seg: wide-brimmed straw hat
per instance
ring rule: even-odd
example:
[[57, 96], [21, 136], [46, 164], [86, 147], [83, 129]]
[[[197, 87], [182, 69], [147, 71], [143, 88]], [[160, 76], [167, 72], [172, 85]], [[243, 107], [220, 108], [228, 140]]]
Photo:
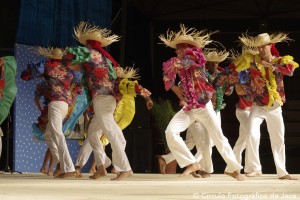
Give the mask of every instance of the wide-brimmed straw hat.
[[255, 47], [257, 47], [269, 44], [274, 44], [280, 42], [291, 40], [292, 39], [288, 38], [288, 34], [284, 33], [280, 33], [274, 34], [269, 35], [268, 33], [262, 33], [256, 36], [257, 37], [248, 36], [247, 33], [239, 37], [240, 41], [246, 46]]
[[215, 62], [219, 63], [223, 61], [229, 56], [229, 52], [225, 51], [226, 50], [222, 51], [212, 50], [214, 51], [204, 51], [204, 56], [206, 60], [206, 61], [211, 62]]
[[175, 32], [168, 30], [165, 37], [163, 34], [159, 36], [159, 38], [165, 45], [170, 47], [176, 49], [178, 44], [188, 44], [194, 46], [198, 48], [202, 48], [213, 41], [214, 40], [210, 40], [210, 35], [214, 33], [208, 33], [208, 32], [204, 30], [198, 31], [194, 28], [186, 28], [184, 24], [180, 24], [180, 30], [181, 31]]
[[48, 48], [42, 47], [38, 47], [37, 49], [37, 53], [47, 58], [54, 59], [56, 59], [61, 60], [66, 51], [66, 49], [57, 48], [49, 47]]
[[109, 45], [114, 42], [119, 41], [120, 37], [120, 36], [112, 34], [111, 35], [111, 30], [109, 30], [105, 28], [101, 28], [98, 26], [92, 25], [87, 22], [85, 22], [81, 21], [78, 25], [78, 26], [74, 28], [74, 34], [75, 39], [79, 41], [81, 44], [86, 45], [87, 40], [91, 40], [99, 42], [101, 45], [101, 47], [104, 47]]

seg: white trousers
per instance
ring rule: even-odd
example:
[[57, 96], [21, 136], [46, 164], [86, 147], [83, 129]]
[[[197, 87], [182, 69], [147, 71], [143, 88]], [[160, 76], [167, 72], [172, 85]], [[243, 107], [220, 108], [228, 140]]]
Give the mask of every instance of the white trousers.
[[60, 101], [53, 101], [48, 104], [48, 123], [45, 132], [45, 139], [48, 146], [50, 150], [55, 162], [59, 161], [60, 165], [60, 169], [62, 173], [71, 172], [75, 171], [74, 165], [71, 156], [70, 156], [68, 148], [65, 137], [62, 130], [63, 122], [63, 121], [66, 116], [68, 112], [68, 105], [66, 102]]
[[[196, 154], [194, 155], [197, 162], [199, 162], [201, 166], [201, 170], [210, 173], [214, 172], [213, 171], [213, 167], [212, 158], [211, 160], [213, 142], [209, 136], [207, 131], [203, 125], [200, 122], [196, 121], [190, 125], [187, 130], [186, 137], [184, 141], [189, 150], [192, 150], [195, 146], [196, 148]], [[162, 156], [163, 157], [167, 164], [175, 160], [175, 158], [171, 152], [170, 153]]]
[[208, 134], [208, 132], [202, 123], [196, 121], [187, 129], [186, 140], [186, 144], [191, 150], [195, 145], [196, 149], [196, 152], [195, 157], [197, 161], [198, 162], [199, 162], [201, 166], [201, 170], [210, 173], [214, 172], [213, 171], [213, 166], [212, 159], [211, 159], [213, 143], [211, 139]]
[[[106, 155], [102, 145], [99, 139], [102, 135], [104, 133], [111, 145], [112, 151], [112, 160], [115, 170], [119, 172], [132, 170], [131, 169], [126, 153], [125, 154], [126, 141], [122, 132], [122, 131], [115, 121], [113, 116], [116, 106], [116, 102], [115, 98], [111, 95], [96, 95], [93, 99], [93, 105], [95, 113], [88, 128], [88, 132], [87, 137], [93, 149], [95, 160], [98, 167], [101, 165], [105, 165], [105, 159]], [[101, 132], [99, 130], [103, 130], [103, 133]]]
[[[75, 166], [78, 166], [82, 168], [87, 162], [93, 150], [92, 146], [90, 144], [88, 139], [85, 139], [85, 140], [80, 149], [78, 153], [76, 161]], [[111, 165], [111, 161], [106, 155], [105, 162], [105, 166], [108, 167]]]
[[246, 149], [245, 164], [245, 173], [255, 171], [261, 171], [261, 167], [259, 155], [260, 133], [260, 126], [264, 119], [266, 121], [267, 127], [269, 134], [273, 156], [275, 164], [278, 178], [284, 176], [288, 174], [285, 164], [286, 164], [285, 150], [284, 135], [284, 123], [282, 115], [282, 110], [280, 105], [275, 101], [273, 107], [267, 108], [260, 106], [253, 106], [249, 118], [249, 137], [247, 143]]
[[[208, 132], [202, 123], [196, 121], [190, 125], [187, 130], [185, 142], [185, 143], [190, 151], [191, 150], [195, 147], [196, 147], [196, 154], [194, 155], [198, 163], [199, 162], [201, 166], [201, 171], [204, 171], [209, 173], [213, 173], [214, 169], [213, 168], [213, 164], [211, 156], [212, 156], [212, 148], [214, 145], [212, 139], [209, 137]], [[172, 153], [167, 154], [162, 156], [165, 160], [167, 164], [171, 162], [175, 159]], [[218, 122], [221, 126], [221, 116], [220, 112], [217, 113]]]
[[227, 139], [223, 134], [220, 124], [218, 122], [217, 116], [214, 110], [211, 102], [208, 102], [205, 108], [195, 109], [185, 112], [182, 109], [178, 112], [175, 115], [171, 120], [165, 132], [168, 146], [178, 163], [181, 168], [185, 167], [190, 164], [197, 162], [197, 159], [192, 154], [185, 143], [179, 133], [182, 132], [190, 126], [193, 122], [197, 120], [202, 123], [207, 131], [213, 142], [216, 146], [219, 152], [229, 167], [229, 172], [240, 170], [242, 167], [237, 161], [232, 150], [230, 145]]
[[[248, 137], [248, 124], [250, 112], [249, 110], [241, 109], [237, 108], [236, 111], [236, 116], [238, 120], [240, 125], [239, 128], [239, 136], [237, 140], [233, 149], [233, 151], [236, 157], [237, 160], [241, 165], [242, 161], [242, 154], [246, 147], [246, 145]], [[227, 168], [224, 170], [227, 171]]]

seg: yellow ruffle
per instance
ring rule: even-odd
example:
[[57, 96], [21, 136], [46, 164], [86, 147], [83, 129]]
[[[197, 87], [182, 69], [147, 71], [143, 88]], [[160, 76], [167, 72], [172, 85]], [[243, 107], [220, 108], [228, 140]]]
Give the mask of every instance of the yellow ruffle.
[[299, 66], [299, 64], [293, 61], [294, 59], [292, 56], [288, 55], [285, 56], [277, 58], [272, 61], [274, 63], [278, 63], [279, 58], [280, 60], [279, 64], [289, 64], [293, 65], [294, 69], [298, 68]]
[[[253, 55], [249, 53], [243, 53], [235, 62], [234, 60], [234, 64], [237, 68], [236, 69], [237, 73], [250, 68], [250, 64], [254, 59], [256, 63], [256, 65], [265, 81], [267, 89], [268, 89], [269, 97], [269, 101], [267, 106], [269, 106], [273, 105], [274, 101], [277, 100], [280, 105], [283, 105], [282, 99], [277, 91], [277, 86], [275, 78], [275, 76], [269, 67], [268, 71], [269, 69], [269, 79], [270, 80], [266, 79], [266, 73], [265, 68], [264, 66], [260, 64], [262, 58], [258, 55], [260, 54]], [[293, 57], [291, 56], [284, 56], [279, 58], [273, 59], [272, 63], [278, 63], [278, 59], [282, 59], [281, 60], [280, 64], [292, 64], [296, 67], [298, 67], [298, 64], [293, 61]]]
[[237, 67], [236, 70], [237, 72], [241, 72], [241, 71], [249, 69], [250, 67], [251, 60], [253, 59], [253, 55], [249, 53], [247, 53], [247, 52], [243, 54], [237, 59], [233, 62], [236, 67]]
[[[283, 104], [281, 97], [277, 91], [277, 86], [275, 74], [273, 73], [271, 68], [268, 68], [269, 80], [266, 77], [266, 68], [261, 64], [261, 57], [258, 55], [255, 56], [256, 65], [260, 72], [262, 76], [265, 81], [266, 86], [269, 94], [269, 100], [268, 105], [265, 106], [269, 107], [272, 106], [275, 100], [277, 100], [280, 105], [282, 106]], [[273, 58], [272, 63], [276, 63], [276, 60], [274, 59]]]
[[[135, 87], [135, 85], [139, 83], [136, 81], [131, 81], [127, 79], [123, 79], [119, 84], [119, 89], [122, 95], [122, 97], [120, 101], [119, 101], [114, 113], [114, 118], [121, 130], [125, 129], [132, 121], [134, 117], [135, 113], [135, 101], [134, 97], [136, 96]], [[108, 144], [109, 142], [107, 138], [106, 138], [104, 134], [101, 138], [101, 141], [104, 146]]]
[[132, 96], [135, 97], [136, 97], [135, 86], [135, 85], [139, 83], [136, 81], [131, 81], [127, 79], [124, 79], [120, 81], [119, 86], [119, 90], [122, 95], [123, 95], [127, 94]]

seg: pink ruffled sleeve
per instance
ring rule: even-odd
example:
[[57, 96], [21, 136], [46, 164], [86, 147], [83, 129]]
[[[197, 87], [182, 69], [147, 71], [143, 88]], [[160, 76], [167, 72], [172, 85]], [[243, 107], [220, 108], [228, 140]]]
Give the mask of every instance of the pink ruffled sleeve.
[[165, 87], [166, 92], [167, 91], [175, 84], [176, 74], [177, 73], [176, 69], [176, 65], [180, 63], [178, 63], [178, 58], [174, 57], [169, 60], [163, 63], [163, 79]]
[[181, 62], [184, 68], [185, 67], [189, 67], [193, 66], [204, 67], [206, 62], [204, 55], [201, 49], [195, 48], [187, 48], [184, 52], [184, 57]]

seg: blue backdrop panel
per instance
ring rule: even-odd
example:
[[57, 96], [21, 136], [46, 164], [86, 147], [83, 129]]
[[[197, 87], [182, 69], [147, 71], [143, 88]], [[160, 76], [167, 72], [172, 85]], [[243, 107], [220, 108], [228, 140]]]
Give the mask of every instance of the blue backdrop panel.
[[22, 44], [30, 45], [49, 46], [63, 47], [70, 46], [77, 44], [75, 39], [72, 37], [73, 33], [73, 28], [81, 21], [89, 21], [100, 27], [110, 28], [112, 8], [112, 0], [36, 0], [21, 0], [20, 5], [18, 28], [16, 42]]
[[[33, 140], [32, 124], [36, 122], [39, 115], [39, 111], [35, 105], [33, 100], [34, 98], [34, 93], [37, 83], [43, 79], [37, 80], [24, 81], [20, 79], [21, 72], [26, 68], [26, 64], [30, 61], [34, 61], [43, 60], [44, 58], [38, 55], [34, 51], [35, 47], [21, 44], [15, 44], [15, 55], [17, 62], [17, 85], [18, 91], [15, 102], [14, 134], [15, 132], [14, 139], [14, 169], [18, 171], [25, 172], [39, 172], [42, 165], [47, 146], [45, 142]], [[68, 147], [72, 158], [74, 163], [76, 159], [77, 154], [80, 147], [77, 140], [67, 140]], [[89, 163], [86, 165], [89, 166]]]

